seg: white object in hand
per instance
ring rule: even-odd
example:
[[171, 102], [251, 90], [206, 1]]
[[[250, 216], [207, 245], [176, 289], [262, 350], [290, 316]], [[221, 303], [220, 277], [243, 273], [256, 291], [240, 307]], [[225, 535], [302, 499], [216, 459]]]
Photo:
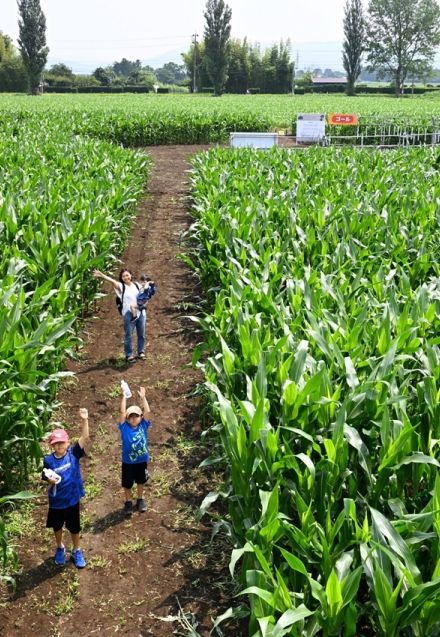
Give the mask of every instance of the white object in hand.
[[61, 476], [51, 469], [45, 468], [43, 470], [44, 475], [49, 479], [54, 481], [56, 485], [57, 484], [62, 480]]
[[132, 393], [126, 381], [122, 380], [121, 381], [121, 387], [125, 397], [127, 399], [132, 397]]

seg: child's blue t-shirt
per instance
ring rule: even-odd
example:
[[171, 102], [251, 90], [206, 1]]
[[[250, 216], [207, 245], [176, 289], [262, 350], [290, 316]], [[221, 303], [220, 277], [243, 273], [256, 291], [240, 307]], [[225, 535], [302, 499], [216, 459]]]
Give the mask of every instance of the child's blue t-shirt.
[[44, 468], [51, 469], [61, 476], [61, 481], [57, 484], [51, 486], [48, 492], [50, 508], [61, 509], [76, 505], [85, 494], [82, 480], [80, 472], [80, 458], [85, 455], [84, 449], [77, 443], [72, 447], [70, 447], [62, 458], [57, 458], [54, 453], [44, 457]]
[[128, 464], [133, 464], [143, 462], [148, 462], [149, 458], [148, 449], [148, 428], [152, 425], [149, 420], [142, 419], [137, 427], [131, 427], [127, 421], [119, 424], [118, 427], [121, 433], [122, 447], [122, 462]]

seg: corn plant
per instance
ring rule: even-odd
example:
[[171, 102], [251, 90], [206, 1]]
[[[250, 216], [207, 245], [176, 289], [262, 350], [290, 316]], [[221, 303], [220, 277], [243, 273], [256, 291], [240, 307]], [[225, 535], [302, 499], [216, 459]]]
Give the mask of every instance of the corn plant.
[[[297, 113], [358, 113], [360, 122], [358, 132], [366, 137], [372, 132], [372, 128], [382, 123], [385, 135], [393, 124], [396, 131], [415, 135], [433, 124], [440, 117], [440, 100], [438, 92], [398, 101], [386, 96], [357, 96], [356, 103], [342, 95], [282, 95], [224, 95], [221, 100], [214, 100], [209, 96], [201, 94], [139, 95], [130, 94], [114, 95], [66, 95], [46, 94], [43, 100], [33, 101], [28, 96], [0, 95], [0, 110], [3, 118], [10, 113], [17, 125], [30, 115], [36, 114], [40, 122], [49, 116], [51, 122], [62, 119], [65, 125], [79, 134], [83, 134], [87, 129], [95, 135], [129, 145], [144, 145], [152, 143], [195, 143], [217, 141], [232, 131], [259, 131], [280, 128], [295, 132]], [[346, 134], [350, 126], [329, 129], [330, 135]]]
[[6, 119], [2, 121], [0, 176], [0, 244], [2, 255], [0, 266], [0, 323], [3, 336], [0, 345], [0, 386], [3, 408], [0, 424], [0, 480], [4, 494], [25, 484], [28, 474], [40, 460], [39, 443], [55, 405], [53, 401], [57, 384], [64, 374], [62, 368], [64, 355], [71, 350], [77, 338], [78, 326], [77, 317], [86, 310], [96, 291], [90, 270], [119, 253], [127, 235], [135, 201], [141, 194], [148, 164], [145, 157], [102, 142], [73, 136], [63, 131], [64, 122], [52, 122], [50, 127], [23, 119], [18, 129], [16, 120]]
[[388, 634], [428, 635], [440, 629], [436, 608], [439, 600], [437, 506], [439, 376], [438, 321], [439, 310], [438, 265], [438, 181], [435, 152], [431, 150], [399, 151], [387, 154], [313, 149], [305, 153], [216, 150], [195, 159], [192, 187], [194, 223], [188, 236], [195, 249], [187, 255], [208, 291], [209, 313], [196, 319], [205, 335], [203, 367], [217, 422], [213, 428], [221, 442], [220, 453], [225, 462], [230, 525], [237, 548], [230, 565], [241, 562], [241, 584], [250, 604], [249, 635], [331, 635]]
[[[0, 515], [0, 563], [2, 567], [2, 573], [0, 573], [0, 581], [6, 581], [14, 587], [15, 585], [15, 579], [7, 573], [17, 567], [18, 561], [16, 552], [8, 540], [8, 535], [4, 519]], [[29, 492], [22, 491], [13, 495], [0, 497], [0, 505], [2, 508], [13, 505], [14, 502], [26, 500], [34, 498], [36, 496]]]

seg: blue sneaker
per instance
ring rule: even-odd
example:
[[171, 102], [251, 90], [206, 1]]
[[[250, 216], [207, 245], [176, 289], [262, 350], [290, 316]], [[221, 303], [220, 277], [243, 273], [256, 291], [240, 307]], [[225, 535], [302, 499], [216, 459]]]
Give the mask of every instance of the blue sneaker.
[[85, 567], [86, 566], [86, 562], [82, 552], [80, 549], [76, 549], [78, 550], [73, 550], [71, 554], [71, 559], [74, 563], [77, 568], [80, 569]]
[[63, 547], [58, 547], [56, 550], [54, 561], [56, 565], [65, 565], [65, 548]]

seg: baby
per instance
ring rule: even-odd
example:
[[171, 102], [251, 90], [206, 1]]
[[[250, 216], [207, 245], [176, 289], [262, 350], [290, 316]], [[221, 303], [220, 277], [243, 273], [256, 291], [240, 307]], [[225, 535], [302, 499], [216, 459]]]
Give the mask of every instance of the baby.
[[155, 294], [156, 290], [155, 284], [148, 275], [141, 275], [139, 283], [139, 292], [136, 298], [136, 304], [130, 305], [130, 309], [132, 316], [132, 322], [135, 322], [139, 317], [142, 311], [146, 309], [145, 307], [148, 300]]

